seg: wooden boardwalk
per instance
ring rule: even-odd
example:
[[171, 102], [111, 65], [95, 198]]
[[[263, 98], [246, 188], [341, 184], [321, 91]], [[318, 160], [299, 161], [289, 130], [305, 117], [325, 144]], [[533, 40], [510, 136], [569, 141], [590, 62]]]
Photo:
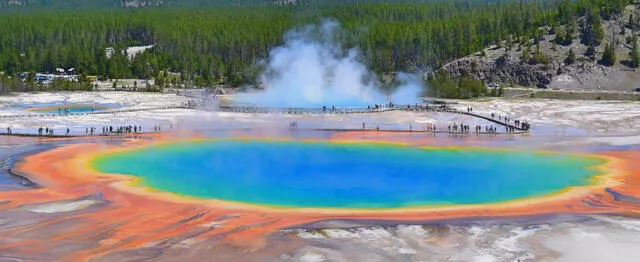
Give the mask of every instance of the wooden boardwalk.
[[[470, 112], [461, 111], [447, 106], [414, 105], [387, 106], [372, 107], [328, 108], [275, 108], [244, 106], [220, 106], [214, 111], [221, 112], [263, 114], [313, 115], [320, 114], [334, 115], [341, 114], [371, 114], [392, 111], [425, 112], [460, 114], [466, 115], [482, 119], [505, 127], [512, 128], [515, 132], [507, 132], [507, 134], [517, 134], [528, 133], [529, 129], [524, 127], [524, 125], [516, 125], [490, 116], [486, 116]], [[8, 115], [0, 116], [0, 118], [34, 118], [59, 117], [89, 115], [103, 115], [134, 112], [174, 109], [196, 109], [193, 107], [182, 105], [153, 107], [90, 112], [62, 114], [38, 114], [16, 115]], [[73, 137], [108, 136], [131, 135], [130, 133], [121, 134], [71, 135], [44, 135], [20, 133], [12, 133], [11, 136], [38, 137], [54, 138]], [[475, 132], [445, 131], [405, 130], [398, 129], [390, 130], [369, 130], [366, 131], [397, 132], [436, 133], [469, 134], [496, 134], [496, 132]], [[311, 129], [313, 130], [336, 131], [363, 131], [363, 129]], [[10, 135], [6, 132], [0, 132], [0, 135]]]
[[[435, 131], [421, 130], [399, 129], [376, 129], [338, 128], [289, 128], [293, 131], [299, 130], [304, 131], [333, 132], [372, 132], [395, 133], [435, 134], [466, 135], [520, 135], [529, 133], [528, 131], [504, 132], [478, 132], [470, 131], [466, 132], [454, 131]], [[0, 136], [29, 137], [40, 138], [44, 139], [51, 138], [114, 138], [123, 137], [142, 136], [157, 133], [167, 133], [172, 131], [160, 131], [156, 132], [137, 133], [103, 134], [85, 134], [77, 135], [79, 134], [61, 135], [42, 135], [27, 133], [16, 133], [8, 134], [5, 132], [0, 132]], [[225, 131], [231, 130], [248, 132], [249, 131], [259, 131], [259, 129], [247, 128], [239, 128], [237, 129], [225, 129]]]
[[402, 105], [404, 106], [382, 107], [378, 108], [370, 107], [340, 108], [273, 108], [242, 106], [222, 106], [217, 110], [223, 112], [242, 113], [265, 114], [289, 114], [293, 115], [318, 114], [367, 114], [394, 111], [425, 112], [436, 112], [468, 115], [473, 117], [480, 118], [499, 125], [512, 128], [518, 131], [525, 132], [529, 130], [520, 125], [516, 125], [509, 122], [494, 118], [490, 116], [486, 116], [474, 113], [457, 110], [449, 107], [435, 106], [425, 106], [421, 105], [417, 106], [413, 105]]

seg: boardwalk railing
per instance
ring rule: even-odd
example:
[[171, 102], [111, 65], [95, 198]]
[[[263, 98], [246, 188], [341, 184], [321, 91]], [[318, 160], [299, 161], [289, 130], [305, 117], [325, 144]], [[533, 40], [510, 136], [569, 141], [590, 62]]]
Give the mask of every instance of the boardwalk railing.
[[455, 113], [468, 115], [479, 118], [498, 124], [508, 127], [510, 127], [516, 130], [521, 131], [528, 131], [528, 129], [520, 125], [511, 124], [511, 123], [506, 121], [496, 120], [495, 118], [481, 115], [469, 112], [459, 111]]
[[290, 107], [267, 107], [245, 106], [219, 106], [217, 110], [224, 112], [249, 113], [269, 113], [292, 114], [345, 114], [374, 113], [398, 110], [407, 111], [456, 111], [448, 106], [440, 105], [435, 106], [433, 105], [383, 105], [377, 107], [373, 106], [367, 107], [332, 107], [312, 108]]
[[294, 107], [288, 108], [266, 107], [240, 106], [219, 106], [217, 110], [223, 112], [246, 113], [266, 113], [289, 114], [347, 114], [370, 113], [374, 113], [395, 110], [394, 108], [386, 107], [377, 107], [379, 108], [371, 107], [368, 108], [364, 107], [351, 107], [329, 108], [298, 108]]
[[[302, 114], [353, 114], [376, 113], [398, 110], [399, 111], [422, 112], [438, 112], [460, 114], [468, 115], [486, 120], [519, 131], [529, 131], [524, 125], [517, 125], [513, 124], [509, 121], [502, 121], [502, 119], [495, 119], [494, 117], [484, 116], [470, 112], [460, 111], [445, 105], [392, 105], [390, 106], [356, 107], [346, 107], [298, 108], [294, 107], [288, 108], [265, 107], [245, 106], [218, 106], [217, 111], [222, 112], [245, 113], [254, 113], [291, 114], [295, 115]], [[0, 118], [52, 117], [69, 116], [110, 114], [158, 110], [175, 109], [195, 109], [195, 103], [187, 103], [179, 105], [126, 109], [80, 113], [58, 114], [39, 114], [17, 115], [6, 115], [0, 116]]]
[[290, 114], [347, 114], [370, 113], [374, 113], [398, 110], [400, 111], [421, 112], [438, 112], [460, 114], [468, 115], [486, 120], [503, 126], [512, 128], [518, 131], [529, 131], [521, 125], [517, 125], [491, 117], [477, 114], [470, 112], [460, 111], [445, 105], [391, 105], [393, 106], [369, 107], [332, 108], [278, 108], [266, 107], [244, 106], [219, 106], [218, 111], [224, 112], [243, 113], [267, 113]]

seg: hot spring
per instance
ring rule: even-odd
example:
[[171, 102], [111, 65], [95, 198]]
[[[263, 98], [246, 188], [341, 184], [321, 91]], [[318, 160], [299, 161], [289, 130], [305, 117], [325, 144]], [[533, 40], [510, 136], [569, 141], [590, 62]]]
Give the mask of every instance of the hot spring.
[[105, 111], [113, 108], [112, 106], [94, 105], [77, 105], [72, 105], [51, 106], [47, 107], [36, 107], [28, 109], [29, 111], [47, 114], [77, 114], [95, 112], [101, 111]]
[[423, 148], [390, 144], [292, 141], [242, 140], [208, 140], [204, 141], [180, 142], [145, 147], [123, 152], [103, 154], [96, 157], [91, 164], [99, 171], [106, 173], [128, 174], [141, 178], [140, 185], [187, 196], [283, 207], [352, 208], [394, 208], [418, 206], [482, 204], [536, 197], [559, 192], [571, 186], [588, 185], [596, 181], [592, 178], [600, 173], [592, 168], [605, 162], [599, 158], [562, 154], [484, 149], [444, 148]]

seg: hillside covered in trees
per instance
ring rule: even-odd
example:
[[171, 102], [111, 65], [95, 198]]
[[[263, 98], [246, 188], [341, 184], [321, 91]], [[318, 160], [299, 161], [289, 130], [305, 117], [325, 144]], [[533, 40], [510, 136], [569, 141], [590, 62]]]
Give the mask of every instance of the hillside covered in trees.
[[[214, 6], [219, 7], [233, 5], [241, 6], [246, 5], [295, 5], [316, 6], [339, 5], [390, 2], [387, 0], [0, 0], [0, 7], [10, 11], [22, 8], [30, 9], [37, 8], [78, 9], [84, 10], [94, 8], [104, 9], [105, 8], [134, 8], [157, 7], [207, 7]], [[446, 2], [446, 0], [394, 0], [395, 3], [423, 3]], [[467, 0], [470, 1], [484, 2], [486, 4], [514, 1], [515, 0]], [[527, 2], [533, 0], [523, 0]]]
[[[342, 43], [348, 47], [359, 47], [370, 67], [380, 74], [401, 71], [421, 71], [439, 67], [452, 60], [482, 50], [485, 46], [528, 40], [544, 33], [542, 27], [552, 25], [568, 25], [580, 17], [591, 14], [606, 20], [618, 13], [631, 0], [489, 1], [403, 1], [390, 3], [382, 1], [355, 1], [351, 3], [303, 1], [285, 5], [267, 1], [218, 1], [216, 5], [203, 3], [212, 1], [184, 1], [195, 3], [177, 7], [139, 8], [98, 8], [85, 11], [61, 8], [42, 8], [62, 1], [37, 0], [26, 6], [4, 7], [0, 19], [0, 69], [6, 77], [24, 72], [53, 72], [57, 67], [74, 68], [83, 75], [96, 75], [105, 79], [140, 78], [153, 78], [162, 86], [167, 71], [181, 73], [181, 81], [189, 79], [201, 87], [220, 83], [233, 86], [254, 82], [257, 62], [267, 57], [269, 50], [283, 41], [283, 34], [289, 29], [329, 18], [337, 19], [348, 33]], [[154, 48], [141, 54], [130, 60], [120, 50], [133, 45], [154, 45]], [[75, 0], [79, 4], [90, 3], [97, 6], [117, 5], [126, 1], [87, 1]], [[105, 54], [106, 47], [114, 47], [117, 51], [109, 59]], [[597, 35], [599, 25], [595, 24], [592, 28]]]

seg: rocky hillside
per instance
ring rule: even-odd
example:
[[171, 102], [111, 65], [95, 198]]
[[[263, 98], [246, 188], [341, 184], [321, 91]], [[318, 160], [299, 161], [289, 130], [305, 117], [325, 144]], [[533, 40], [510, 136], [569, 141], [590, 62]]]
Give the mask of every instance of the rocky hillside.
[[[624, 13], [616, 18], [602, 21], [602, 26], [604, 37], [600, 45], [596, 46], [594, 59], [586, 55], [588, 46], [581, 42], [580, 26], [584, 21], [585, 17], [576, 22], [578, 27], [571, 43], [557, 44], [555, 40], [558, 35], [554, 33], [551, 27], [540, 29], [546, 33], [539, 40], [539, 56], [543, 57], [542, 62], [532, 61], [531, 57], [536, 56], [537, 46], [534, 39], [530, 39], [525, 45], [513, 44], [509, 51], [506, 42], [498, 46], [490, 46], [482, 52], [450, 62], [441, 68], [453, 77], [470, 77], [488, 82], [495, 82], [508, 85], [560, 89], [601, 90], [609, 90], [630, 91], [640, 87], [640, 70], [636, 71], [632, 66], [630, 54], [633, 45], [634, 33], [629, 22], [629, 16], [634, 17], [636, 21], [640, 14], [640, 4], [627, 6]], [[610, 66], [601, 61], [607, 43], [615, 46], [616, 63]], [[571, 49], [575, 55], [575, 59], [573, 63], [566, 62]], [[556, 27], [557, 32], [566, 32], [567, 26]], [[640, 34], [635, 32], [636, 37]]]

